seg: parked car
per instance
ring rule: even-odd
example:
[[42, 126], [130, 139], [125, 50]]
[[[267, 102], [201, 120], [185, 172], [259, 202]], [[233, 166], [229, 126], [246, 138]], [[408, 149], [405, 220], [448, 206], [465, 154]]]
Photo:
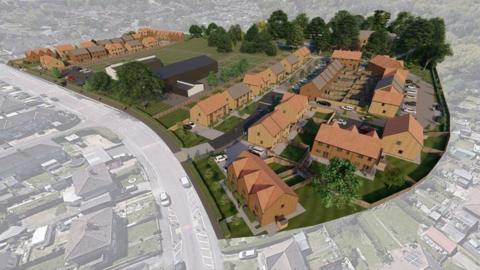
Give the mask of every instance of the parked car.
[[161, 205], [165, 207], [169, 205], [170, 205], [171, 201], [169, 195], [165, 192], [161, 192], [160, 195], [160, 201]]
[[413, 90], [416, 89], [416, 86], [412, 84], [408, 84], [408, 82], [405, 87], [407, 89]]
[[321, 100], [315, 102], [317, 102], [317, 104], [324, 106], [330, 107], [331, 105], [331, 103], [327, 101]]
[[350, 111], [354, 110], [354, 107], [349, 105], [343, 105], [345, 106], [341, 106], [341, 109], [348, 111]]
[[416, 114], [416, 109], [414, 108], [405, 107], [404, 106], [403, 111], [407, 113]]
[[249, 259], [256, 258], [258, 254], [257, 253], [256, 249], [251, 249], [249, 250], [241, 251], [239, 254], [239, 259]]
[[228, 156], [224, 154], [220, 155], [215, 156], [215, 162], [220, 163], [218, 162], [222, 162], [228, 160]]
[[416, 109], [417, 103], [414, 101], [406, 101], [405, 103], [404, 101], [403, 107], [405, 108]]
[[262, 148], [257, 146], [249, 146], [249, 147], [248, 151], [261, 157], [263, 157], [265, 154], [265, 149]]
[[405, 97], [415, 99], [417, 97], [417, 93], [415, 92], [413, 92], [407, 91], [405, 95]]
[[362, 125], [358, 127], [359, 132], [363, 134], [365, 134], [373, 130], [373, 128], [369, 126], [365, 125]]
[[191, 130], [194, 128], [190, 125], [186, 124], [182, 127], [186, 130]]
[[346, 125], [347, 123], [348, 122], [344, 119], [334, 119], [332, 120], [336, 122], [340, 125]]
[[187, 177], [189, 176], [184, 176], [180, 178], [180, 181], [182, 185], [184, 188], [188, 188], [191, 187], [191, 183], [189, 178]]

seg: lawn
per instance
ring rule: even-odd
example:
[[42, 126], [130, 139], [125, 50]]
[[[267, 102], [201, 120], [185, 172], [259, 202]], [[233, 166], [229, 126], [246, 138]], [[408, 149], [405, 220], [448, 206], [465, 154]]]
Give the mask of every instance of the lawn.
[[385, 184], [382, 176], [385, 172], [377, 172], [377, 176], [374, 181], [369, 180], [367, 179], [361, 178], [362, 185], [360, 188], [360, 198], [370, 203], [372, 203], [389, 196], [410, 186], [407, 182], [405, 185], [398, 187], [394, 187], [388, 188]]
[[173, 132], [176, 136], [182, 143], [182, 146], [186, 148], [192, 147], [199, 144], [203, 143], [207, 141], [207, 139], [201, 136], [196, 134], [189, 131], [184, 130], [183, 128], [179, 128]]
[[226, 194], [219, 184], [218, 182], [226, 178], [225, 176], [213, 159], [210, 157], [205, 158], [194, 161], [195, 166], [210, 193], [213, 197], [223, 217], [228, 217], [236, 214], [237, 211], [234, 205], [228, 198]]
[[14, 214], [19, 215], [37, 207], [47, 204], [56, 200], [60, 198], [60, 193], [56, 192], [54, 192], [46, 195], [19, 205], [13, 207], [8, 210]]
[[233, 129], [243, 121], [244, 120], [240, 118], [235, 116], [231, 116], [229, 117], [216, 126], [215, 127], [216, 130], [220, 131], [225, 133]]
[[297, 162], [301, 161], [305, 156], [307, 149], [301, 148], [300, 147], [289, 144], [282, 152], [280, 155], [280, 156], [292, 161]]
[[429, 83], [432, 84], [432, 78], [429, 69], [423, 69], [423, 67], [418, 66], [414, 64], [406, 63], [406, 68], [412, 73], [422, 78], [424, 81]]
[[[394, 167], [400, 168], [402, 172], [404, 172], [410, 177], [416, 181], [420, 180], [428, 174], [433, 168], [438, 161], [440, 156], [434, 154], [430, 154], [422, 153], [421, 160], [421, 164], [419, 165], [393, 157], [387, 157], [387, 163], [388, 161], [387, 169]], [[385, 178], [385, 173], [379, 172], [376, 177], [382, 180]]]
[[44, 172], [44, 173], [38, 175], [31, 178], [26, 181], [31, 184], [36, 188], [41, 189], [48, 185], [55, 183], [55, 181], [54, 177], [49, 174], [48, 172]]
[[59, 255], [43, 262], [39, 263], [25, 269], [32, 270], [44, 270], [59, 269], [64, 266], [65, 260], [64, 262], [64, 257], [63, 255]]
[[189, 118], [190, 114], [188, 110], [182, 109], [178, 109], [176, 110], [171, 112], [159, 118], [158, 119], [158, 120], [161, 124], [167, 128], [169, 128], [173, 126], [177, 123]]
[[299, 202], [307, 211], [289, 221], [288, 229], [300, 228], [302, 227], [315, 225], [321, 223], [339, 218], [348, 215], [349, 215], [360, 211], [364, 209], [354, 205], [349, 207], [341, 208], [333, 207], [329, 208], [325, 208], [322, 203], [320, 199], [320, 195], [315, 192], [312, 185], [307, 185], [294, 191], [299, 195]]
[[242, 218], [237, 222], [233, 222], [227, 223], [227, 225], [230, 231], [230, 237], [233, 238], [248, 237], [253, 235], [252, 233]]
[[276, 174], [279, 174], [288, 170], [292, 168], [289, 166], [285, 166], [275, 162], [271, 162], [273, 163], [268, 164]]
[[293, 177], [289, 178], [285, 181], [288, 186], [290, 186], [290, 187], [302, 182], [306, 179], [299, 175], [294, 175]]
[[125, 188], [126, 187], [134, 184], [137, 185], [145, 181], [144, 177], [140, 173], [136, 173], [134, 174], [130, 174], [123, 177], [121, 177], [120, 184], [121, 182], [121, 186]]
[[258, 102], [252, 102], [250, 103], [242, 109], [239, 112], [240, 115], [248, 114], [249, 115], [255, 112], [258, 106]]
[[128, 242], [131, 243], [129, 242], [141, 241], [141, 239], [147, 238], [152, 235], [157, 234], [159, 229], [155, 220], [154, 219], [147, 222], [132, 226], [128, 228]]
[[312, 146], [316, 135], [320, 126], [320, 125], [316, 123], [311, 119], [309, 119], [307, 123], [303, 128], [301, 132], [295, 137], [295, 141], [301, 143], [303, 143], [307, 145]]
[[332, 113], [327, 113], [315, 112], [314, 116], [313, 117], [323, 120], [325, 120], [325, 121], [329, 119], [332, 115]]
[[152, 101], [149, 101], [148, 105], [145, 107], [141, 106], [137, 107], [151, 116], [155, 116], [155, 115], [168, 109], [172, 107], [168, 104], [164, 103], [160, 101], [154, 101], [156, 100]]
[[326, 169], [327, 167], [327, 165], [320, 163], [316, 161], [313, 161], [310, 166], [309, 168], [310, 172], [317, 176], [321, 175], [322, 171]]
[[446, 136], [437, 136], [435, 137], [430, 137], [424, 140], [424, 146], [427, 147], [439, 150], [443, 150], [446, 148], [448, 141], [448, 137]]

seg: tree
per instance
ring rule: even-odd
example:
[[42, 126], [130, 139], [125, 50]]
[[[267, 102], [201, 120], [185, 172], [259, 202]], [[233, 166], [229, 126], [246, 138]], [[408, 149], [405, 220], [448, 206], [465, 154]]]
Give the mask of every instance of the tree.
[[253, 24], [247, 31], [244, 37], [244, 40], [247, 41], [254, 41], [257, 36], [259, 32], [258, 28], [256, 24]]
[[378, 30], [371, 34], [368, 40], [368, 42], [364, 48], [364, 50], [369, 58], [375, 55], [385, 55], [389, 53], [391, 45], [390, 43], [390, 39], [388, 33], [385, 29], [381, 30]]
[[302, 27], [295, 23], [289, 23], [288, 30], [286, 36], [286, 41], [287, 45], [297, 47], [303, 45], [304, 41], [304, 34], [303, 36], [304, 31], [303, 31]]
[[119, 96], [123, 99], [127, 99], [131, 101], [146, 100], [153, 98], [162, 93], [163, 86], [163, 82], [155, 77], [149, 67], [143, 63], [137, 61], [133, 61], [120, 66], [117, 70], [118, 81], [117, 82], [117, 89]]
[[385, 30], [387, 29], [387, 25], [390, 19], [391, 15], [389, 12], [382, 10], [375, 10], [374, 14], [366, 19], [361, 26], [361, 29], [366, 30], [371, 30], [376, 31]]
[[106, 72], [102, 71], [98, 72], [95, 72], [91, 78], [87, 81], [86, 85], [86, 89], [92, 91], [111, 92], [112, 90], [112, 81], [110, 77]]
[[343, 207], [347, 205], [351, 205], [353, 201], [359, 197], [359, 189], [361, 185], [359, 178], [355, 176], [356, 167], [351, 162], [344, 160], [336, 158], [330, 160], [330, 163], [327, 168], [321, 173], [320, 177], [314, 177], [314, 186], [320, 197], [323, 204], [328, 208], [334, 206], [339, 207]]
[[330, 40], [331, 38], [330, 31], [323, 19], [320, 17], [314, 17], [310, 22], [307, 27], [307, 31], [306, 29], [307, 34], [307, 38], [311, 39], [314, 47], [319, 50], [328, 50], [331, 45]]
[[228, 33], [224, 32], [225, 33], [219, 33], [217, 39], [217, 44], [216, 44], [218, 53], [219, 52], [232, 52], [233, 48], [233, 42], [231, 37]]
[[301, 13], [297, 15], [293, 22], [302, 28], [303, 35], [306, 36], [307, 36], [307, 28], [309, 24], [309, 19], [306, 13]]
[[285, 38], [286, 36], [286, 32], [288, 21], [288, 16], [284, 11], [280, 10], [275, 10], [268, 19], [267, 22], [267, 28], [270, 34], [272, 35], [273, 39], [278, 39]]
[[347, 11], [341, 10], [336, 13], [329, 23], [332, 30], [332, 41], [333, 45], [337, 48], [344, 49], [353, 49], [357, 47], [358, 43], [358, 37], [360, 29], [356, 18]]
[[405, 183], [405, 174], [400, 168], [396, 167], [391, 168], [385, 172], [385, 185], [389, 188], [396, 187], [400, 187], [404, 185]]
[[208, 36], [219, 27], [214, 23], [212, 21], [212, 24], [211, 22], [205, 30], [205, 34]]
[[51, 71], [52, 76], [54, 76], [56, 78], [60, 78], [62, 77], [62, 73], [58, 68], [54, 67]]
[[411, 13], [407, 12], [399, 12], [395, 20], [388, 26], [388, 31], [395, 33], [398, 35], [404, 32], [406, 27], [409, 23], [415, 19], [415, 18]]
[[241, 41], [243, 37], [243, 33], [241, 28], [239, 24], [236, 24], [229, 27], [228, 33], [230, 36], [235, 46], [236, 44], [236, 43]]
[[212, 71], [210, 71], [207, 78], [207, 83], [211, 86], [216, 86], [218, 83], [218, 79], [216, 73]]
[[202, 37], [202, 35], [203, 31], [201, 27], [197, 25], [191, 25], [189, 29], [189, 33], [191, 34], [192, 38], [197, 38]]
[[264, 50], [264, 52], [267, 54], [265, 55], [271, 56], [275, 56], [277, 53], [277, 47], [273, 42], [269, 42], [269, 43], [265, 45]]

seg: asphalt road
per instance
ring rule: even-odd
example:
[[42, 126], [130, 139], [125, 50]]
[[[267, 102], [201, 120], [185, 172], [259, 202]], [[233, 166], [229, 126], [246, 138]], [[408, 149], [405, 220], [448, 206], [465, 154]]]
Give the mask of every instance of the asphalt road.
[[[174, 261], [185, 260], [188, 269], [223, 269], [222, 258], [215, 233], [197, 194], [193, 188], [186, 189], [181, 186], [179, 179], [186, 174], [182, 166], [164, 142], [150, 129], [146, 125], [123, 112], [82, 96], [59, 86], [1, 64], [0, 69], [0, 79], [7, 82], [35, 95], [45, 94], [50, 98], [55, 97], [60, 100], [54, 104], [59, 108], [71, 111], [82, 117], [81, 127], [98, 126], [108, 128], [120, 136], [127, 147], [139, 160], [144, 166], [151, 181], [152, 191], [158, 202], [160, 191], [168, 192], [172, 200], [170, 208], [162, 208], [162, 217], [160, 221], [162, 233], [164, 253], [162, 255], [164, 260], [168, 261], [167, 270], [173, 266]], [[42, 137], [36, 140], [46, 139]]]

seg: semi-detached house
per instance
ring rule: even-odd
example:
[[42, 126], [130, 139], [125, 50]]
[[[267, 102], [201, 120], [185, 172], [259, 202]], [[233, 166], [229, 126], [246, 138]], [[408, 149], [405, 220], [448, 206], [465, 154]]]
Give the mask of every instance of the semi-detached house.
[[377, 84], [375, 88], [373, 97], [368, 112], [373, 115], [386, 118], [391, 118], [395, 116], [400, 108], [403, 101], [403, 91], [406, 79], [408, 75], [408, 70], [399, 69], [391, 73], [385, 75]]
[[258, 121], [248, 129], [248, 142], [257, 145], [261, 146], [265, 148], [271, 148], [278, 144], [287, 140], [289, 132], [290, 127], [290, 123], [287, 117], [279, 110], [276, 110], [264, 116]]
[[240, 82], [228, 88], [225, 92], [230, 111], [231, 110], [237, 109], [242, 107], [251, 101], [251, 94], [250, 90], [246, 84], [242, 82]]
[[301, 119], [308, 108], [308, 98], [305, 96], [295, 94], [287, 92], [283, 95], [281, 100], [279, 104], [274, 109], [283, 113], [288, 120], [291, 125], [295, 124]]
[[190, 120], [196, 123], [207, 127], [212, 126], [217, 123], [221, 120], [228, 115], [229, 109], [226, 95], [223, 91], [222, 93], [215, 94], [205, 99], [200, 101], [194, 106], [190, 110]]
[[420, 163], [421, 155], [424, 144], [424, 139], [423, 128], [419, 122], [410, 114], [407, 114], [387, 120], [382, 137], [382, 142], [383, 152], [388, 155], [416, 163]]
[[333, 61], [336, 60], [340, 61], [348, 71], [357, 71], [361, 61], [362, 57], [362, 52], [360, 51], [338, 50], [335, 50], [332, 55], [331, 58]]
[[264, 74], [259, 72], [260, 73], [248, 73], [244, 75], [243, 82], [248, 86], [252, 93], [253, 98], [254, 97], [262, 95], [267, 89], [268, 83], [267, 85], [267, 81], [264, 77]]

